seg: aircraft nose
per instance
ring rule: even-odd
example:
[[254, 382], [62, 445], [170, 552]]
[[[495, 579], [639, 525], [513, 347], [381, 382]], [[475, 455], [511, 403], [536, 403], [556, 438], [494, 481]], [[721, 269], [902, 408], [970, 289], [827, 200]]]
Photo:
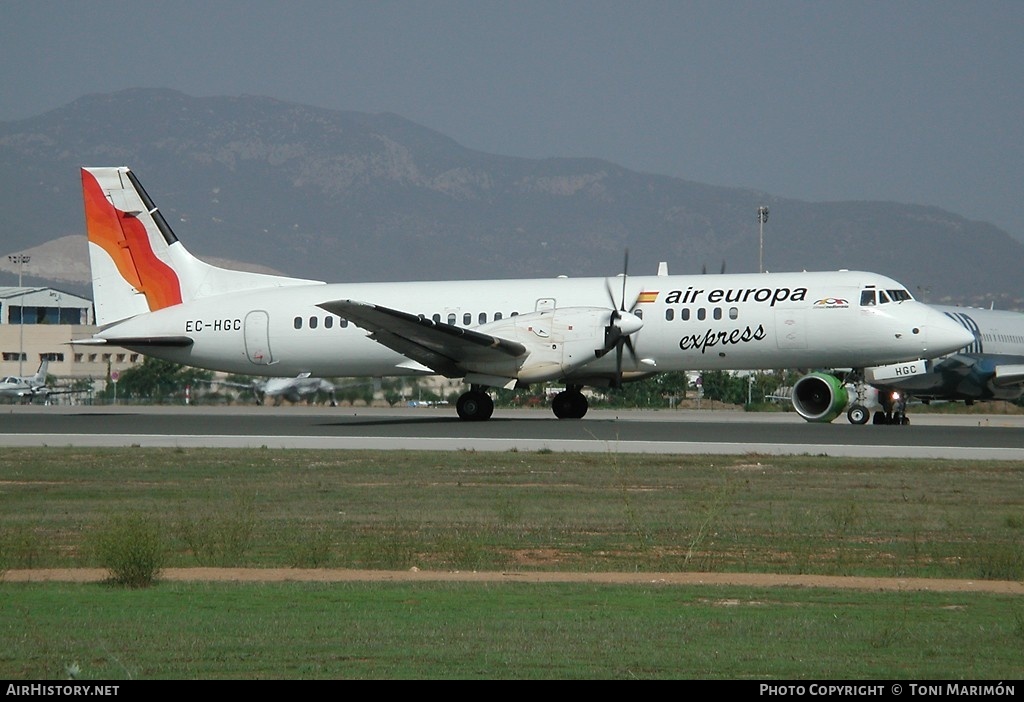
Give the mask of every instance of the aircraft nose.
[[943, 313], [929, 307], [926, 317], [926, 323], [925, 349], [930, 357], [934, 357], [954, 352], [974, 343], [975, 338], [973, 333], [958, 322]]

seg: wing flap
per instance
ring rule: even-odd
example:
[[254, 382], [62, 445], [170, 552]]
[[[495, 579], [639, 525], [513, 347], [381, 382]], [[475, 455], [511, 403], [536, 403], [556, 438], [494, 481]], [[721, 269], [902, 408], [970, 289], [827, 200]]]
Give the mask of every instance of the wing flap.
[[1024, 383], [1024, 364], [1009, 364], [1005, 365], [997, 365], [995, 369], [995, 375], [993, 380], [993, 384], [998, 387], [1005, 387]]
[[451, 377], [459, 377], [465, 374], [468, 364], [508, 361], [526, 355], [528, 349], [521, 343], [473, 330], [452, 325], [382, 306], [353, 300], [335, 300], [318, 304], [320, 308], [344, 318], [369, 331], [370, 338], [438, 373]]

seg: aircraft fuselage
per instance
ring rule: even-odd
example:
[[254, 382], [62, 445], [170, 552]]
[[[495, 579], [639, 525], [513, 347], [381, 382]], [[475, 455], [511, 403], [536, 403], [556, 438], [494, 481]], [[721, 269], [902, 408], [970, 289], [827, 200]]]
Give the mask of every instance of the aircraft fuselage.
[[[862, 308], [858, 303], [864, 286], [899, 287], [894, 281], [871, 273], [839, 271], [826, 273], [738, 274], [703, 276], [629, 276], [624, 299], [637, 302], [629, 310], [642, 317], [643, 327], [632, 335], [636, 356], [624, 359], [625, 372], [810, 367], [850, 367], [923, 358], [948, 341], [949, 330], [930, 308], [912, 300]], [[601, 278], [341, 284], [319, 284], [268, 289], [204, 298], [167, 308], [108, 327], [96, 335], [113, 339], [175, 335], [192, 339], [191, 347], [137, 347], [142, 352], [189, 365], [243, 374], [280, 376], [304, 373], [330, 377], [416, 374], [423, 372], [405, 363], [408, 359], [369, 338], [365, 330], [317, 307], [326, 301], [342, 299], [366, 300], [459, 327], [484, 328], [498, 321], [543, 310], [561, 310], [611, 304], [609, 291], [621, 288], [621, 278]], [[590, 360], [581, 372], [590, 375], [615, 372], [614, 354]]]

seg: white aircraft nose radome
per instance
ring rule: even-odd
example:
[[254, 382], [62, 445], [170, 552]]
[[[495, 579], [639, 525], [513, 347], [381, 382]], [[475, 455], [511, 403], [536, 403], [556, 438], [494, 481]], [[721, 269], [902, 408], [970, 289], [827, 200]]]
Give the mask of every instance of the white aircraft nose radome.
[[928, 354], [936, 356], [943, 355], [957, 351], [975, 342], [974, 334], [959, 323], [939, 311], [929, 308], [926, 323], [926, 338]]

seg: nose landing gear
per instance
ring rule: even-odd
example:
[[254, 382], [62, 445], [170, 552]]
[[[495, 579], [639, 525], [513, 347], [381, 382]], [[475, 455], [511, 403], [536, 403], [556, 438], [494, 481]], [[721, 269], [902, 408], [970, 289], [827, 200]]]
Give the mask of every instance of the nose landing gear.
[[873, 419], [873, 424], [878, 425], [910, 425], [910, 420], [906, 413], [906, 398], [902, 393], [896, 392], [883, 392], [879, 394], [879, 399], [882, 409], [875, 413]]

